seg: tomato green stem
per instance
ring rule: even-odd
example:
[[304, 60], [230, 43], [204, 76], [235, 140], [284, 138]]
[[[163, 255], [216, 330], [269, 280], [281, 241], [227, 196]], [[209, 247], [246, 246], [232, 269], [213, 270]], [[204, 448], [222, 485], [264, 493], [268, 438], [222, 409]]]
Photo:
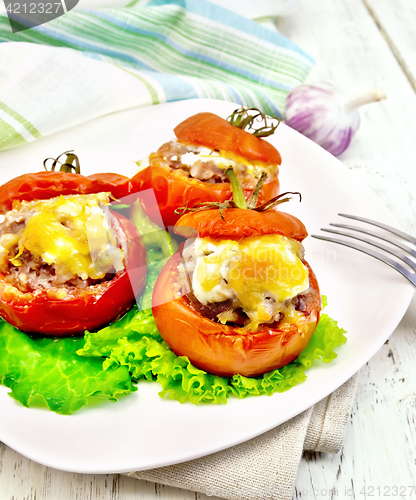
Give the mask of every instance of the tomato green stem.
[[263, 172], [256, 185], [250, 197], [247, 201], [247, 208], [252, 209], [254, 209], [257, 205], [258, 200], [260, 192], [267, 177], [267, 173]]
[[302, 201], [302, 198], [301, 193], [297, 192], [285, 192], [273, 198], [259, 206], [253, 209], [259, 212], [263, 212], [275, 207], [276, 206], [283, 203], [290, 201], [291, 197], [287, 195], [291, 194], [300, 196], [299, 197], [299, 201]]
[[[67, 151], [58, 156], [56, 159], [50, 158], [45, 159], [43, 163], [45, 170], [49, 170], [46, 165], [49, 160], [53, 160], [52, 161], [51, 171], [55, 171], [55, 169], [58, 163], [61, 165], [58, 171], [65, 172], [70, 172], [74, 171], [76, 174], [80, 174], [80, 165], [78, 157], [74, 154], [72, 150], [71, 151]], [[64, 155], [66, 155], [65, 163], [61, 163], [60, 158]], [[75, 162], [75, 165], [72, 164]]]
[[247, 205], [241, 185], [232, 167], [228, 167], [225, 171], [225, 175], [229, 178], [231, 184], [233, 195], [233, 200], [237, 207], [243, 209], [247, 209]]
[[[276, 117], [268, 117], [257, 108], [250, 108], [242, 106], [242, 107], [235, 110], [227, 119], [230, 124], [236, 127], [246, 131], [257, 137], [267, 137], [273, 134], [281, 121]], [[265, 124], [261, 127], [255, 127], [255, 122], [262, 122]], [[272, 121], [269, 125], [268, 119]]]

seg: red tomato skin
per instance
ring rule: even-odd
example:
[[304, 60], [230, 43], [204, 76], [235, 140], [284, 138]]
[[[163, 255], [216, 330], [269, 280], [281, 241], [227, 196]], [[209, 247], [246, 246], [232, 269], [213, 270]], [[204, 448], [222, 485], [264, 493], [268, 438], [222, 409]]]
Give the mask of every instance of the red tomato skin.
[[116, 198], [120, 198], [128, 195], [131, 187], [128, 178], [119, 174], [105, 173], [96, 174], [86, 177], [80, 174], [50, 171], [25, 174], [15, 178], [0, 186], [0, 213], [3, 214], [12, 209], [12, 205], [15, 200], [23, 201], [40, 200], [49, 199], [60, 195], [81, 194], [89, 194], [101, 192], [109, 192]]
[[180, 235], [187, 237], [195, 236], [195, 229], [201, 238], [209, 236], [215, 238], [232, 238], [267, 235], [268, 234], [278, 234], [301, 241], [308, 235], [306, 228], [300, 220], [289, 214], [275, 210], [269, 210], [262, 212], [258, 212], [254, 210], [246, 210], [238, 209], [225, 209], [222, 211], [223, 221], [219, 210], [211, 210], [187, 213], [180, 218], [175, 227], [175, 232]]
[[41, 289], [31, 292], [22, 292], [5, 281], [5, 276], [0, 273], [0, 315], [11, 324], [25, 332], [60, 337], [82, 334], [87, 330], [95, 330], [116, 319], [129, 310], [135, 299], [130, 279], [135, 282], [134, 288], [137, 293], [144, 288], [146, 277], [146, 250], [132, 223], [122, 215], [114, 214], [119, 226], [126, 236], [127, 242], [126, 270], [118, 274], [110, 281], [80, 289], [76, 289], [64, 298], [58, 298], [53, 291]]
[[255, 161], [260, 161], [274, 165], [281, 165], [281, 158], [279, 152], [268, 142], [232, 125], [224, 119], [212, 113], [207, 112], [204, 112], [193, 115], [182, 122], [174, 129], [175, 134], [180, 142], [185, 144], [200, 145], [214, 149], [224, 151], [231, 151], [245, 158]]
[[119, 199], [129, 195], [131, 191], [130, 179], [127, 177], [120, 174], [112, 173], [96, 173], [98, 174], [93, 174], [87, 177], [91, 183], [86, 194], [90, 194], [100, 192], [110, 192], [114, 198]]
[[249, 377], [259, 375], [286, 365], [295, 359], [307, 346], [316, 328], [322, 306], [318, 283], [314, 274], [305, 260], [304, 264], [309, 268], [309, 279], [313, 291], [307, 305], [308, 309], [301, 321], [296, 324], [282, 324], [277, 328], [268, 328], [264, 326], [255, 332], [216, 323], [206, 318], [193, 309], [186, 296], [178, 298], [174, 295], [174, 285], [178, 274], [177, 267], [180, 262], [180, 254], [175, 254], [169, 260], [159, 276], [154, 289], [153, 302], [158, 305], [153, 306], [153, 313], [157, 328], [174, 353], [179, 356], [187, 356], [196, 367], [215, 375], [229, 377], [237, 373]]
[[[232, 198], [232, 192], [230, 183], [218, 183], [216, 184], [206, 183], [196, 179], [185, 177], [174, 170], [161, 166], [150, 166], [137, 173], [131, 180], [132, 191], [137, 192], [148, 189], [153, 189], [157, 202], [157, 206], [151, 206], [148, 204], [143, 204], [144, 210], [153, 222], [158, 223], [160, 219], [159, 212], [166, 227], [173, 226], [182, 216], [175, 214], [175, 210], [184, 206], [192, 207], [198, 203], [205, 202], [223, 202]], [[279, 192], [279, 184], [277, 180], [264, 185], [259, 198], [259, 203], [262, 203], [276, 196]], [[251, 195], [252, 190], [245, 189], [244, 192], [246, 199]]]

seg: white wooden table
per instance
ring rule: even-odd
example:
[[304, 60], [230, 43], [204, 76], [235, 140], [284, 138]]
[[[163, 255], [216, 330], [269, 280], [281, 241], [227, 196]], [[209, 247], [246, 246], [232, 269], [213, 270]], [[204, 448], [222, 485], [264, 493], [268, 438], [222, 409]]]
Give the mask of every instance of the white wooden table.
[[[361, 128], [351, 146], [340, 158], [379, 195], [408, 232], [416, 234], [416, 0], [298, 0], [298, 11], [294, 16], [276, 21], [279, 30], [315, 57], [318, 62], [308, 81], [328, 81], [347, 91], [354, 92], [374, 86], [384, 86], [389, 100], [361, 109]], [[335, 499], [340, 498], [375, 499], [389, 497], [416, 498], [416, 490], [410, 488], [416, 485], [416, 300], [413, 300], [408, 312], [388, 342], [361, 371], [358, 391], [346, 435], [343, 451], [333, 456], [317, 453], [308, 453], [302, 458], [293, 498]], [[205, 495], [144, 482], [118, 475], [84, 475], [61, 472], [33, 463], [0, 443], [0, 500], [99, 500], [207, 499]]]

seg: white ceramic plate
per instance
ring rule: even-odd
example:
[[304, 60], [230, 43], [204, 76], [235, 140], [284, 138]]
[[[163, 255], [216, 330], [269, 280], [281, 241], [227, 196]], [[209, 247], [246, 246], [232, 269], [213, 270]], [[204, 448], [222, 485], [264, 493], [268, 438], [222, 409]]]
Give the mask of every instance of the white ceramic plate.
[[[157, 383], [140, 382], [138, 391], [114, 403], [106, 402], [99, 406], [86, 407], [71, 416], [61, 416], [46, 410], [25, 408], [7, 395], [8, 389], [0, 386], [0, 439], [15, 450], [42, 464], [67, 471], [87, 473], [106, 473], [150, 469], [189, 460], [227, 448], [256, 436], [290, 419], [332, 392], [350, 377], [373, 356], [394, 330], [407, 309], [413, 294], [413, 288], [403, 277], [387, 266], [356, 251], [308, 238], [306, 242], [306, 258], [314, 269], [320, 283], [321, 291], [328, 296], [329, 305], [326, 311], [348, 331], [348, 342], [338, 349], [338, 359], [327, 365], [319, 363], [308, 371], [307, 381], [285, 393], [239, 400], [231, 398], [225, 406], [183, 404], [158, 398], [160, 387]], [[172, 130], [183, 118], [200, 111], [212, 111], [225, 117], [237, 106], [222, 101], [190, 100], [134, 110], [107, 116], [56, 134], [21, 148], [0, 153], [0, 181], [4, 182], [21, 173], [42, 170], [42, 160], [73, 148], [80, 158], [84, 174], [104, 171], [131, 174], [136, 166], [132, 163], [174, 136]], [[280, 177], [282, 190], [301, 191], [303, 196], [301, 205], [296, 200], [284, 206], [286, 210], [298, 216], [312, 234], [336, 219], [339, 212], [361, 215], [398, 226], [397, 221], [371, 190], [336, 159], [306, 138], [281, 124], [270, 141], [280, 150], [283, 160]]]

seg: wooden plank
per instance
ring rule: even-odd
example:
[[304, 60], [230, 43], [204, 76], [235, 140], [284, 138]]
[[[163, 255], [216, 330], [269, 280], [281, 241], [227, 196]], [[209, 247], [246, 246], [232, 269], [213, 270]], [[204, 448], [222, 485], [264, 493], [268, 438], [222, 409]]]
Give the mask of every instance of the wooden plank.
[[299, 9], [295, 15], [280, 20], [277, 24], [280, 31], [315, 57], [317, 62], [307, 81], [323, 81], [331, 83], [348, 93], [352, 93], [376, 86], [384, 87], [388, 96], [387, 100], [361, 108], [361, 125], [349, 149], [338, 157], [371, 187], [390, 208], [407, 230], [416, 234], [416, 201], [412, 186], [416, 186], [416, 180], [414, 136], [416, 132], [416, 95], [386, 41], [361, 0], [347, 0], [310, 2], [306, 0], [298, 0]]
[[[321, 497], [328, 498], [322, 495], [323, 490], [334, 492], [333, 498], [353, 498], [352, 491], [357, 499], [370, 498], [381, 498], [393, 495], [394, 486], [406, 494], [405, 498], [411, 498], [410, 487], [415, 485], [416, 469], [416, 444], [415, 427], [416, 409], [414, 389], [416, 382], [415, 358], [416, 346], [415, 336], [416, 302], [415, 298], [400, 326], [389, 340], [361, 371], [355, 403], [352, 410], [352, 419], [347, 428], [344, 448], [340, 453], [333, 455], [309, 453], [304, 456], [299, 469], [296, 487], [296, 499], [305, 498], [305, 491], [311, 496], [313, 490], [319, 490]], [[381, 495], [376, 488], [381, 488]]]
[[[329, 81], [348, 93], [374, 86], [384, 86], [388, 95], [388, 100], [361, 109], [361, 126], [349, 149], [339, 158], [373, 189], [390, 208], [406, 229], [416, 235], [416, 207], [414, 191], [416, 180], [414, 161], [416, 150], [414, 138], [416, 130], [416, 97], [409, 79], [365, 4], [358, 0], [318, 1], [298, 0], [299, 10], [295, 15], [277, 22], [279, 30], [317, 58], [317, 64], [307, 81]], [[343, 452], [333, 455], [307, 453], [301, 462], [297, 480], [295, 498], [365, 498], [362, 487], [376, 487], [413, 486], [416, 475], [416, 445], [415, 434], [416, 406], [414, 397], [416, 356], [415, 343], [416, 299], [389, 341], [362, 370], [351, 422], [348, 427]], [[415, 29], [411, 16], [402, 15], [396, 27], [404, 32]], [[382, 498], [384, 490], [373, 490], [373, 498]], [[381, 8], [393, 2], [371, 2]], [[402, 52], [405, 62], [412, 55]], [[396, 42], [396, 33], [390, 30], [391, 35]]]
[[198, 500], [206, 497], [186, 490], [182, 490], [135, 479], [118, 474], [94, 475], [68, 473], [49, 468], [36, 463], [22, 456], [0, 442], [0, 499], [5, 500], [124, 500], [139, 500], [158, 499], [162, 498], [168, 500]]
[[414, 89], [416, 92], [416, 3], [412, 0], [363, 0], [373, 18], [378, 25], [383, 35]]

